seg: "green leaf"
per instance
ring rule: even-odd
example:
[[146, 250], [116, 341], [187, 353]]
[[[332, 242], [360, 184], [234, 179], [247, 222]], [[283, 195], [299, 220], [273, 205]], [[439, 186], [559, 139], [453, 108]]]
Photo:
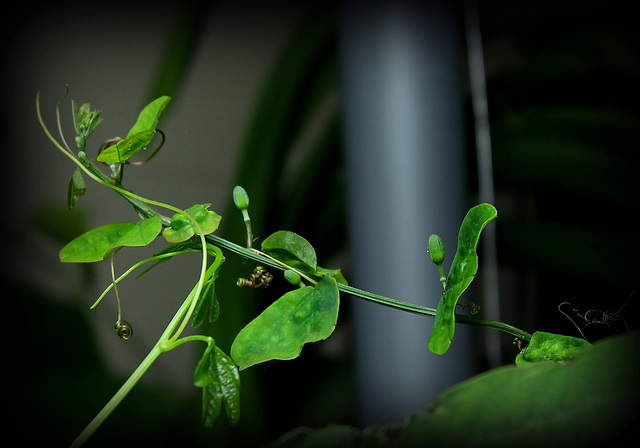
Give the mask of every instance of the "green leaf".
[[140, 132], [148, 130], [155, 130], [157, 126], [159, 116], [161, 115], [171, 98], [168, 96], [163, 96], [154, 100], [145, 107], [141, 112], [134, 126], [130, 130], [127, 137]]
[[516, 357], [515, 362], [518, 366], [545, 361], [550, 361], [562, 363], [572, 359], [580, 352], [591, 345], [587, 340], [556, 334], [537, 331], [533, 334], [529, 345]]
[[276, 359], [285, 360], [296, 358], [300, 353], [305, 343], [323, 340], [330, 336], [336, 326], [339, 306], [339, 293], [335, 278], [325, 275], [315, 287], [307, 286], [288, 292], [267, 308], [256, 318], [240, 331], [231, 347], [231, 356], [241, 370], [258, 363]]
[[470, 209], [464, 219], [459, 230], [457, 251], [453, 260], [446, 283], [445, 291], [440, 300], [436, 313], [433, 330], [428, 343], [428, 347], [434, 354], [445, 354], [453, 340], [455, 329], [455, 308], [459, 298], [471, 283], [475, 277], [478, 267], [478, 260], [476, 249], [482, 231], [488, 223], [497, 216], [497, 210], [491, 204], [480, 204]]
[[219, 313], [219, 304], [215, 292], [215, 282], [219, 275], [220, 270], [224, 257], [211, 264], [206, 273], [207, 280], [204, 285], [192, 317], [192, 327], [196, 328], [199, 326], [208, 318], [209, 323], [213, 323], [217, 320]]
[[126, 138], [107, 148], [98, 155], [97, 159], [99, 162], [110, 163], [124, 163], [133, 155], [142, 150], [146, 149], [155, 134], [155, 130], [145, 130], [131, 135]]
[[341, 269], [330, 269], [324, 268], [317, 266], [316, 274], [322, 276], [328, 275], [334, 277], [338, 283], [348, 285], [348, 283], [341, 271]]
[[89, 263], [103, 260], [110, 251], [118, 247], [127, 246], [131, 247], [138, 246], [145, 246], [152, 242], [159, 234], [162, 226], [160, 217], [154, 217], [134, 223], [114, 223], [98, 227], [83, 234], [73, 240], [61, 249], [59, 256], [61, 262], [70, 263]]
[[86, 193], [86, 184], [82, 176], [81, 171], [79, 167], [77, 167], [71, 177], [68, 188], [67, 204], [69, 209], [73, 209], [78, 199]]
[[203, 388], [203, 424], [207, 427], [211, 427], [219, 415], [223, 405], [231, 425], [237, 424], [240, 418], [240, 400], [239, 396], [240, 386], [240, 380], [238, 370], [233, 361], [212, 342], [207, 348], [203, 356], [198, 363], [194, 375], [194, 386]]
[[413, 415], [396, 446], [501, 447], [573, 447], [630, 446], [622, 436], [637, 438], [640, 363], [636, 362], [640, 343], [640, 332], [627, 334], [602, 340], [583, 350], [567, 363], [539, 362], [519, 367], [511, 365], [489, 371], [453, 387], [440, 396], [428, 412]]
[[159, 116], [161, 115], [171, 98], [167, 96], [163, 96], [153, 101], [142, 110], [136, 122], [127, 135], [125, 139], [112, 146], [105, 149], [97, 158], [98, 161], [108, 163], [124, 163], [132, 156], [138, 152], [147, 148], [155, 134]]
[[72, 100], [73, 119], [76, 135], [84, 140], [86, 140], [93, 131], [103, 120], [99, 117], [101, 110], [90, 110], [90, 103], [85, 103], [78, 107], [77, 103]]
[[310, 273], [314, 273], [317, 269], [317, 257], [314, 249], [308, 241], [302, 237], [290, 231], [278, 231], [268, 237], [263, 241], [261, 246], [263, 252], [292, 267]]
[[[172, 217], [170, 226], [163, 231], [163, 236], [169, 243], [176, 243], [185, 241], [198, 233], [195, 226], [190, 219], [183, 214], [177, 213]], [[197, 204], [184, 211], [189, 215], [193, 217], [198, 223], [204, 236], [211, 233], [218, 229], [222, 217], [215, 212], [207, 210], [209, 205], [203, 205]]]

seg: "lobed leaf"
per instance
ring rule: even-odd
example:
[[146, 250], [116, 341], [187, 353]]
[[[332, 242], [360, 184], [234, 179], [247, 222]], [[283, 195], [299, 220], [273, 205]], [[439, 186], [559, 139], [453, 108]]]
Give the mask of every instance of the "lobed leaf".
[[288, 292], [271, 305], [239, 332], [231, 347], [231, 356], [241, 370], [256, 364], [274, 359], [287, 360], [295, 358], [300, 354], [304, 343], [321, 341], [330, 336], [336, 326], [339, 306], [339, 293], [336, 281], [332, 276], [325, 276], [315, 287], [307, 286]]
[[474, 279], [478, 268], [478, 259], [476, 251], [481, 232], [490, 221], [497, 217], [497, 210], [491, 204], [479, 204], [469, 210], [462, 223], [459, 232], [457, 250], [451, 265], [444, 293], [440, 300], [436, 313], [433, 330], [428, 342], [428, 348], [435, 354], [445, 354], [452, 342], [455, 330], [455, 308], [460, 297]]
[[110, 251], [116, 248], [124, 246], [132, 247], [149, 245], [157, 237], [162, 229], [161, 217], [154, 217], [133, 223], [114, 223], [98, 227], [87, 232], [74, 239], [61, 249], [59, 255], [61, 262], [70, 263], [89, 263], [103, 260]]

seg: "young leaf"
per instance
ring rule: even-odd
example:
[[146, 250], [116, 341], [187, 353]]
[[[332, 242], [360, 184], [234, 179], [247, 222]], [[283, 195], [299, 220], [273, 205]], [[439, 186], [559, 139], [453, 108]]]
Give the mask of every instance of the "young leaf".
[[219, 260], [216, 260], [208, 269], [206, 273], [207, 278], [192, 317], [192, 327], [196, 328], [202, 324], [208, 317], [208, 322], [213, 323], [218, 318], [219, 312], [219, 304], [215, 292], [215, 282], [219, 274], [224, 257]]
[[101, 110], [90, 110], [90, 104], [86, 103], [81, 105], [80, 107], [72, 100], [73, 119], [76, 135], [84, 140], [86, 140], [93, 131], [103, 120], [99, 117]]
[[[176, 243], [185, 241], [197, 234], [196, 229], [191, 220], [183, 214], [178, 213], [173, 216], [169, 227], [163, 231], [163, 236], [169, 243]], [[208, 206], [197, 204], [184, 211], [197, 221], [204, 235], [213, 233], [218, 227], [222, 217], [215, 212], [207, 210]]]
[[340, 269], [328, 269], [317, 266], [316, 274], [323, 276], [327, 275], [335, 278], [337, 282], [344, 285], [348, 285], [348, 282], [342, 273]]
[[97, 158], [98, 161], [108, 163], [124, 163], [132, 156], [141, 150], [146, 149], [155, 134], [159, 116], [160, 116], [171, 98], [167, 96], [163, 96], [153, 101], [142, 110], [136, 122], [127, 135], [125, 139], [110, 147], [106, 148]]
[[315, 251], [309, 242], [301, 236], [289, 231], [278, 231], [266, 238], [262, 243], [262, 251], [294, 268], [310, 273], [315, 273], [317, 266], [317, 259]]
[[240, 331], [231, 347], [231, 356], [241, 370], [258, 363], [274, 359], [287, 360], [295, 358], [299, 355], [305, 343], [323, 340], [330, 336], [336, 325], [339, 306], [339, 293], [335, 278], [325, 275], [315, 287], [307, 286], [288, 292], [271, 305]]
[[146, 149], [155, 134], [155, 130], [146, 130], [131, 135], [126, 138], [107, 148], [98, 155], [97, 159], [99, 162], [110, 163], [124, 163], [132, 156], [138, 152]]
[[459, 298], [471, 283], [475, 277], [478, 267], [478, 259], [476, 250], [480, 235], [485, 226], [498, 215], [495, 207], [489, 204], [480, 204], [469, 210], [462, 223], [459, 232], [457, 250], [452, 263], [446, 283], [446, 288], [437, 308], [433, 329], [427, 346], [434, 354], [445, 354], [454, 338], [455, 324], [455, 308]]
[[169, 96], [163, 96], [154, 100], [142, 110], [134, 126], [130, 130], [127, 137], [139, 132], [149, 130], [155, 130], [160, 116], [171, 99]]
[[83, 234], [73, 240], [61, 249], [59, 255], [61, 262], [70, 263], [89, 263], [103, 260], [110, 251], [118, 247], [127, 246], [146, 246], [156, 238], [160, 232], [162, 225], [160, 217], [154, 217], [134, 223], [114, 223], [98, 227]]
[[207, 427], [211, 427], [219, 415], [223, 405], [231, 425], [237, 424], [240, 417], [240, 402], [239, 398], [240, 382], [238, 370], [232, 360], [213, 343], [211, 343], [198, 363], [194, 375], [194, 386], [203, 388], [203, 424]]
[[533, 334], [529, 345], [516, 357], [515, 362], [517, 366], [544, 361], [550, 361], [562, 363], [572, 359], [580, 352], [591, 345], [587, 340], [556, 334], [537, 331]]
[[68, 190], [67, 203], [69, 210], [73, 209], [77, 200], [86, 193], [86, 184], [82, 176], [81, 171], [79, 167], [77, 167], [72, 175], [70, 179]]

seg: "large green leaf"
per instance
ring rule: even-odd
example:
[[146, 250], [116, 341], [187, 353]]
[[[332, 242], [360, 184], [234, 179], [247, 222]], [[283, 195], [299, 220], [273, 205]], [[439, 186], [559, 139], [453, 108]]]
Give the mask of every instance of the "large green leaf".
[[296, 358], [300, 353], [305, 343], [323, 340], [330, 336], [336, 325], [339, 306], [339, 293], [335, 279], [330, 276], [325, 276], [315, 287], [307, 286], [288, 292], [271, 305], [239, 332], [231, 348], [231, 356], [241, 370], [258, 363], [276, 359], [285, 360]]
[[428, 342], [428, 347], [434, 354], [444, 354], [450, 346], [454, 336], [455, 328], [455, 308], [459, 298], [474, 279], [478, 268], [478, 259], [476, 250], [480, 235], [485, 226], [497, 216], [497, 210], [491, 204], [479, 204], [469, 210], [460, 227], [458, 238], [458, 246], [447, 279], [445, 291], [438, 305], [432, 333]]
[[153, 101], [142, 110], [136, 122], [127, 135], [125, 139], [120, 141], [116, 144], [105, 149], [97, 158], [98, 161], [108, 163], [124, 163], [133, 155], [142, 150], [146, 149], [155, 134], [159, 116], [160, 116], [171, 98], [167, 96], [163, 96]]
[[428, 411], [411, 414], [404, 426], [372, 426], [361, 432], [352, 427], [332, 425], [318, 430], [298, 429], [283, 436], [268, 448], [318, 448], [330, 446], [335, 448], [380, 447], [477, 447], [498, 448], [502, 447], [543, 448], [553, 447], [574, 448], [618, 446], [633, 446], [637, 437], [640, 406], [640, 365], [637, 361], [637, 355], [640, 351], [640, 332], [604, 339], [578, 354], [573, 360], [565, 363], [543, 362], [520, 367], [511, 365], [492, 370], [454, 386], [442, 394]]
[[162, 225], [160, 217], [154, 217], [134, 223], [114, 223], [98, 227], [87, 232], [74, 239], [61, 249], [59, 255], [61, 262], [70, 263], [89, 263], [103, 260], [110, 251], [116, 248], [126, 246], [132, 247], [137, 246], [145, 246], [151, 243], [161, 231]]
[[491, 447], [612, 446], [604, 443], [613, 439], [622, 431], [630, 431], [638, 422], [640, 391], [638, 386], [639, 368], [637, 361], [640, 345], [639, 333], [602, 341], [576, 355], [574, 360], [566, 363], [540, 362], [521, 367], [511, 366], [500, 368], [478, 376], [451, 389], [442, 395], [430, 412], [415, 416], [409, 421], [402, 446], [422, 446], [433, 439], [452, 447], [473, 446]]

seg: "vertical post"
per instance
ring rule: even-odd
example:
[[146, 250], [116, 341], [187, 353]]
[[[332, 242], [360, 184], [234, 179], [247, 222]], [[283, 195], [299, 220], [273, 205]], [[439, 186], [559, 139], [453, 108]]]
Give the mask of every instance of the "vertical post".
[[[463, 55], [459, 36], [461, 17], [448, 1], [413, 2], [408, 0], [360, 2], [352, 0], [343, 4], [340, 37], [345, 117], [345, 139], [352, 270], [351, 281], [356, 286], [402, 300], [436, 308], [441, 294], [438, 272], [426, 253], [429, 234], [436, 233], [442, 237], [447, 251], [445, 266], [449, 266], [456, 248], [458, 228], [468, 207], [464, 150], [463, 99]], [[438, 357], [427, 350], [427, 343], [433, 324], [431, 319], [407, 314], [364, 302], [355, 302], [353, 306], [357, 386], [360, 425], [401, 422], [409, 412], [425, 410], [443, 389], [474, 374], [472, 351], [473, 328], [457, 326], [454, 343], [447, 354]]]
[[[486, 86], [484, 60], [482, 40], [476, 0], [466, 0], [464, 4], [464, 11], [471, 94], [474, 116], [476, 149], [478, 169], [479, 187], [479, 202], [495, 203], [493, 179], [491, 137], [489, 122], [489, 113]], [[499, 321], [500, 317], [500, 308], [497, 251], [496, 233], [495, 226], [488, 226], [481, 236], [483, 253], [482, 266], [483, 290], [483, 314], [489, 319]], [[485, 332], [485, 348], [489, 367], [494, 368], [501, 364], [501, 353], [500, 336], [498, 332]]]

